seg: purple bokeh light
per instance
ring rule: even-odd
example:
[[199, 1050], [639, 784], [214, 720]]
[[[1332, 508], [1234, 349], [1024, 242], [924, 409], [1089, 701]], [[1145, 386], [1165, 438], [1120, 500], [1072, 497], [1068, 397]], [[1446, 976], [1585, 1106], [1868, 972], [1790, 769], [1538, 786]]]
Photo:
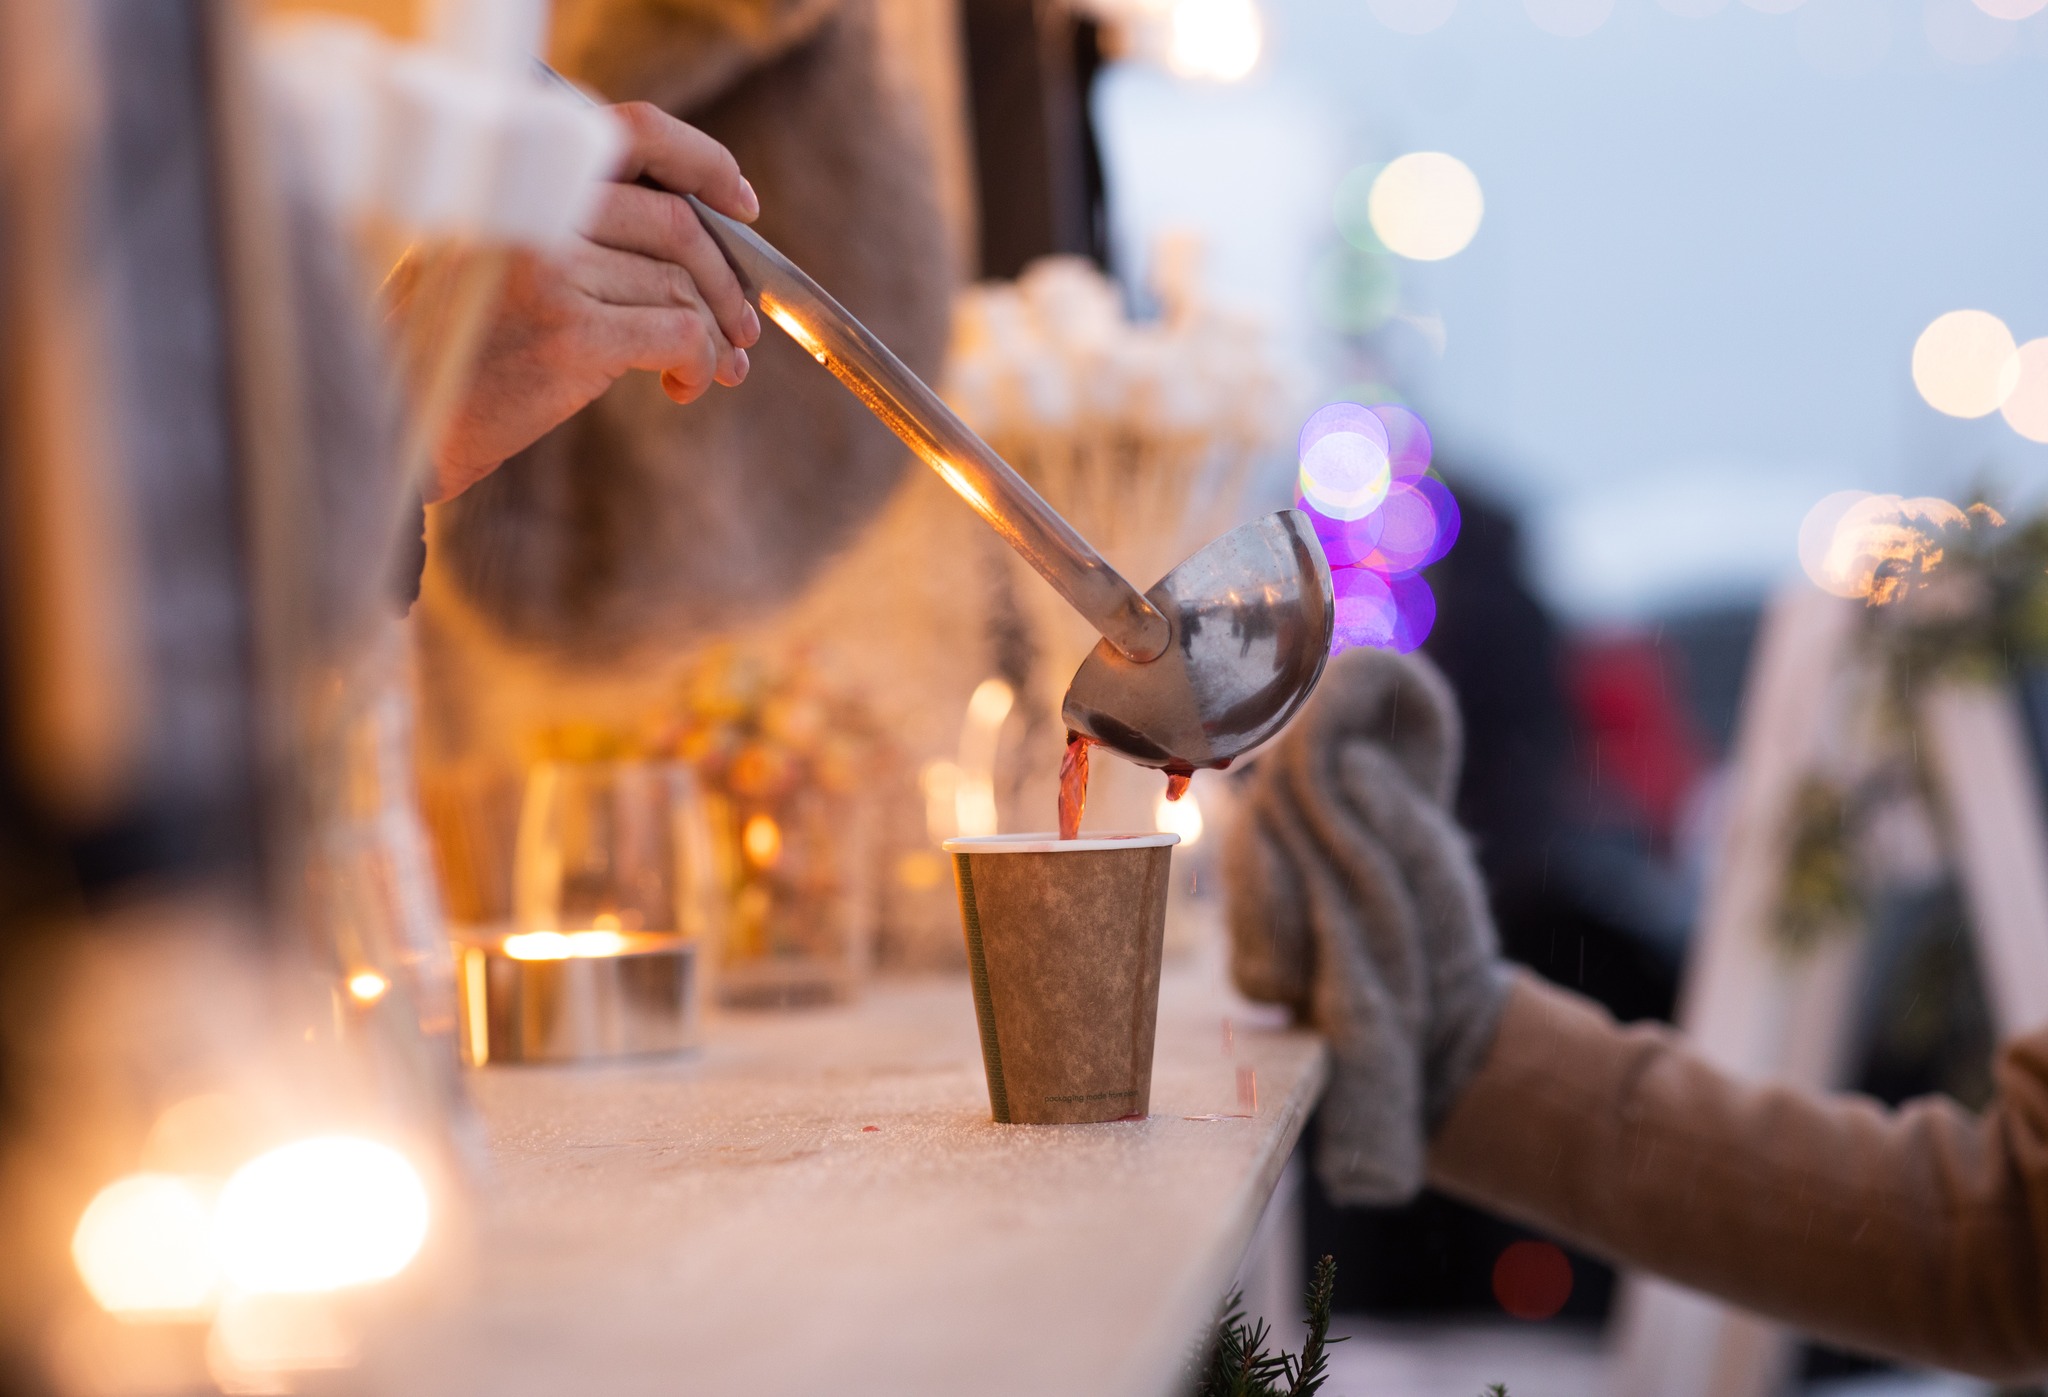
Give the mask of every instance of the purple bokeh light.
[[[1391, 404], [1332, 403], [1313, 413], [1300, 434], [1301, 468], [1297, 481], [1296, 506], [1308, 514], [1331, 569], [1336, 607], [1332, 654], [1364, 645], [1406, 653], [1420, 646], [1432, 631], [1438, 611], [1433, 589], [1418, 573], [1447, 555], [1459, 535], [1463, 516], [1452, 493], [1440, 478], [1428, 474], [1434, 447], [1426, 424], [1412, 410]], [[1384, 472], [1372, 469], [1384, 460]]]

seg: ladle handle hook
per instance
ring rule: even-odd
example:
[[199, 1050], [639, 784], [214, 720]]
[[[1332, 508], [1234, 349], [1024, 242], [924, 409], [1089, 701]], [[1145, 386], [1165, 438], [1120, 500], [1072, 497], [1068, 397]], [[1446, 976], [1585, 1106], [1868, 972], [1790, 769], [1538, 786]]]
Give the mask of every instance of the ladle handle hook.
[[747, 226], [714, 211], [693, 196], [687, 198], [760, 310], [829, 370], [928, 464], [1118, 651], [1134, 662], [1149, 662], [1164, 652], [1171, 638], [1170, 623], [1055, 510], [884, 345], [801, 270]]

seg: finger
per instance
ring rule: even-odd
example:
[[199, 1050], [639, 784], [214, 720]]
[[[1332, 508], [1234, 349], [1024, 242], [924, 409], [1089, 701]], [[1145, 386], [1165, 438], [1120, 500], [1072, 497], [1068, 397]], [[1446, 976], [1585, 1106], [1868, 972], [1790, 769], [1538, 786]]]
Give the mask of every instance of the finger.
[[715, 382], [720, 371], [721, 350], [730, 351], [702, 311], [643, 306], [619, 306], [597, 303], [594, 307], [592, 335], [599, 341], [599, 353], [620, 370], [641, 369], [662, 373], [665, 389], [670, 388], [670, 378], [689, 392], [681, 401], [693, 400]]
[[[674, 264], [628, 252], [586, 243], [576, 257], [570, 273], [578, 289], [595, 301], [614, 308], [639, 308], [682, 311], [710, 330], [716, 366], [712, 379], [697, 383], [695, 375], [685, 372], [679, 380], [693, 386], [692, 398], [713, 381], [736, 387], [748, 373], [749, 361], [744, 351], [732, 345], [712, 324], [711, 316], [688, 272]], [[671, 368], [670, 364], [647, 365], [635, 362], [627, 367]]]
[[696, 194], [709, 206], [736, 219], [750, 223], [759, 214], [759, 200], [727, 148], [705, 134], [647, 102], [629, 102], [612, 109], [628, 133], [628, 149], [615, 178], [628, 185], [644, 177], [677, 194]]
[[606, 188], [588, 225], [587, 237], [594, 243], [674, 264], [686, 270], [729, 341], [741, 347], [752, 346], [762, 333], [758, 316], [745, 297], [737, 277], [696, 214], [685, 201], [664, 192], [631, 185], [613, 185]]

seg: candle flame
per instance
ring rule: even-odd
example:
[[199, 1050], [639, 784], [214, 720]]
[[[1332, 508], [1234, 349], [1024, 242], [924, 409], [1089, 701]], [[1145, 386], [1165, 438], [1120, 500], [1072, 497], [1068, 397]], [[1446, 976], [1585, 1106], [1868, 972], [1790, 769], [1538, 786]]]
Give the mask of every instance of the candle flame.
[[628, 939], [620, 930], [596, 929], [567, 933], [545, 930], [507, 936], [502, 944], [503, 953], [514, 960], [532, 961], [580, 958], [604, 958], [620, 955], [628, 948]]

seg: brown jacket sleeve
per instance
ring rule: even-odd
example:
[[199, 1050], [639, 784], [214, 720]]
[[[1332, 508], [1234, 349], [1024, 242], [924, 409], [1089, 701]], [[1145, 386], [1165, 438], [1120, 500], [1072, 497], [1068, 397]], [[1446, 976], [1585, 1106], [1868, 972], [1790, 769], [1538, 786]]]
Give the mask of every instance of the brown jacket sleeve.
[[2007, 1046], [1997, 1067], [1998, 1098], [1982, 1117], [1939, 1097], [1915, 1101], [1894, 1112], [1860, 1096], [1819, 1097], [1782, 1086], [1738, 1081], [1689, 1053], [1680, 1038], [1659, 1026], [1622, 1027], [1582, 999], [1522, 975], [1514, 987], [1488, 1058], [1431, 1142], [1430, 1180], [1443, 1190], [1527, 1222], [1620, 1263], [1650, 1270], [1837, 1343], [1893, 1357], [2012, 1381], [2048, 1372], [2048, 1030]]

